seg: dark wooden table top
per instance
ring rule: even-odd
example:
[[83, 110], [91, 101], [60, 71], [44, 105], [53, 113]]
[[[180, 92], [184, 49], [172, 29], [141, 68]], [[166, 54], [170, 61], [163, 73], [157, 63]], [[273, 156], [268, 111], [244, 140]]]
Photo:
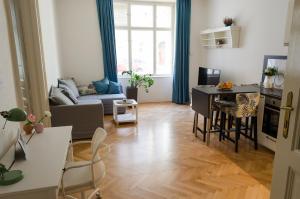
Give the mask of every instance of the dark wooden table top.
[[216, 95], [229, 94], [246, 93], [251, 93], [260, 92], [260, 88], [257, 86], [250, 85], [244, 86], [235, 86], [230, 90], [223, 90], [219, 89], [215, 86], [209, 85], [200, 85], [193, 88], [193, 89], [199, 92], [206, 93], [204, 94], [211, 95]]

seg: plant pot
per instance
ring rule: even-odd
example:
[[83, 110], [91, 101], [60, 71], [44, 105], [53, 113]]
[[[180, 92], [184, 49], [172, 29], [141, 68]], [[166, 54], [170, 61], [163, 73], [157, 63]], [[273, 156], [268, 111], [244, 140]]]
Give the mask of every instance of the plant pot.
[[134, 87], [132, 87], [128, 86], [126, 89], [126, 95], [127, 99], [133, 99], [137, 101], [138, 93], [138, 88]]
[[36, 133], [42, 133], [44, 129], [44, 127], [43, 123], [38, 123], [34, 125], [34, 130], [35, 128]]
[[265, 76], [264, 83], [263, 84], [264, 88], [273, 88], [274, 80], [273, 76]]
[[34, 127], [32, 126], [34, 125], [28, 124], [27, 124], [23, 126], [23, 129], [26, 135], [30, 135], [31, 134]]

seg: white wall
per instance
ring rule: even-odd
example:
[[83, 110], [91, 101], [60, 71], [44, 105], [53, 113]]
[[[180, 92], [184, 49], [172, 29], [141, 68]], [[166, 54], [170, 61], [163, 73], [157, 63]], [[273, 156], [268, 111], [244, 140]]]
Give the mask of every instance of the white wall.
[[62, 76], [67, 77], [75, 77], [80, 83], [85, 84], [91, 83], [92, 80], [98, 80], [102, 78], [104, 73], [103, 69], [102, 50], [96, 4], [96, 0], [56, 0], [56, 8], [58, 40], [60, 51], [60, 59]]
[[190, 65], [189, 72], [190, 74], [189, 79], [190, 77], [189, 85], [190, 89], [197, 85], [198, 77], [198, 70], [199, 66], [202, 66], [206, 59], [206, 52], [204, 48], [203, 49], [201, 45], [200, 34], [200, 30], [201, 30], [206, 26], [208, 18], [207, 17], [208, 13], [207, 11], [209, 0], [192, 0], [191, 26], [190, 43]]
[[[69, 77], [74, 77], [82, 84], [86, 84], [91, 83], [92, 80], [97, 80], [103, 78], [104, 70], [103, 72], [102, 50], [96, 5], [95, 0], [56, 0], [57, 29], [58, 33], [58, 39], [60, 51], [60, 59], [62, 76]], [[191, 85], [195, 85], [194, 77], [197, 75], [195, 72], [200, 64], [203, 57], [199, 37], [200, 28], [206, 15], [204, 14], [205, 12], [206, 0], [192, 0], [191, 38], [190, 72], [191, 76]], [[171, 101], [172, 95], [172, 77], [154, 77], [155, 83], [148, 93], [143, 92], [143, 89], [140, 89], [139, 96], [139, 101], [145, 102]], [[127, 80], [122, 78], [119, 81], [126, 87]]]
[[48, 87], [49, 88], [53, 85], [57, 85], [57, 78], [59, 78], [61, 73], [60, 69], [59, 54], [58, 49], [56, 24], [55, 15], [55, 4], [54, 0], [40, 0], [38, 1], [39, 5], [39, 9], [41, 29], [42, 39], [43, 45], [44, 59], [45, 63], [46, 75]]
[[256, 83], [260, 82], [264, 55], [287, 55], [287, 47], [283, 47], [284, 39], [284, 34], [288, 1], [284, 0], [218, 0], [208, 0], [208, 21], [207, 26], [203, 28], [220, 27], [225, 16], [233, 17], [237, 24], [242, 27], [240, 43], [241, 44], [240, 48], [232, 49], [209, 49], [206, 51], [207, 55], [207, 60], [205, 60], [208, 67], [213, 67], [222, 69], [222, 76], [223, 80], [232, 80], [236, 83]]
[[[11, 55], [10, 51], [9, 40], [6, 15], [4, 7], [4, 0], [0, 0], [0, 39], [1, 43], [0, 48], [0, 94], [1, 97], [0, 102], [0, 111], [8, 110], [17, 106], [14, 81], [13, 74], [13, 69], [11, 59]], [[0, 124], [1, 128], [4, 121], [2, 117], [0, 115]], [[10, 123], [9, 122], [8, 127], [9, 127], [14, 124]]]

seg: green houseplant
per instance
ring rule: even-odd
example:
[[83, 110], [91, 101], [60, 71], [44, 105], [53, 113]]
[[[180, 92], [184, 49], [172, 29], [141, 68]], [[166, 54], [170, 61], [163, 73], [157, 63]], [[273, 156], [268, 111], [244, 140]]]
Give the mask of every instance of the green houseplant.
[[126, 94], [128, 99], [134, 99], [137, 101], [138, 92], [138, 88], [142, 86], [147, 94], [149, 92], [149, 88], [154, 84], [154, 81], [150, 74], [141, 75], [136, 73], [131, 70], [127, 71], [123, 71], [122, 74], [122, 75], [126, 75], [125, 74], [129, 75], [129, 86], [127, 86], [126, 90]]

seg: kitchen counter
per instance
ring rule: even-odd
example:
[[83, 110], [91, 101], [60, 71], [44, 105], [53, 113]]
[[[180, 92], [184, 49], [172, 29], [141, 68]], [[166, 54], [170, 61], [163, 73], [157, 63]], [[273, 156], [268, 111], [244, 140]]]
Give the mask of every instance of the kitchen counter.
[[271, 88], [265, 88], [261, 87], [260, 90], [261, 94], [267, 96], [279, 99], [281, 100], [282, 96], [282, 91], [281, 89]]

